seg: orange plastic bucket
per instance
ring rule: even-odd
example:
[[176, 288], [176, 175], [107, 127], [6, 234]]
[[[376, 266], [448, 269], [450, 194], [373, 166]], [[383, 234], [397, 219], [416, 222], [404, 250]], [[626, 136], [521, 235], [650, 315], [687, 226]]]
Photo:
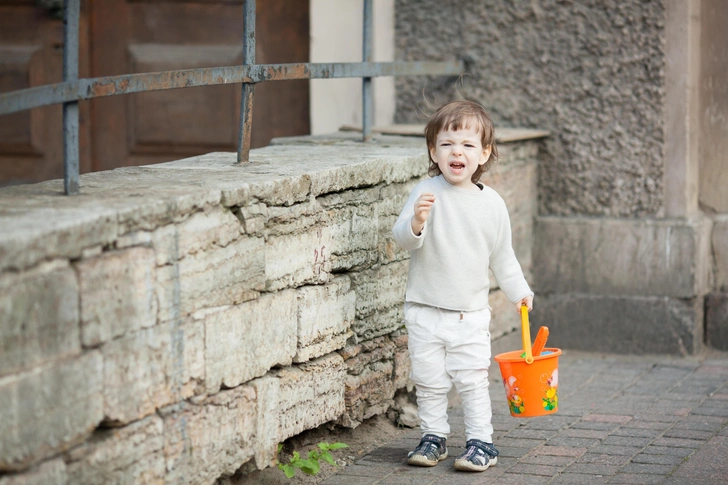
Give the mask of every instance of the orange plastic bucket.
[[501, 371], [510, 413], [514, 417], [532, 417], [552, 414], [558, 411], [558, 357], [562, 352], [557, 348], [543, 348], [545, 355], [533, 356], [531, 347], [527, 308], [523, 306], [521, 310], [523, 350], [512, 351], [499, 354], [493, 358], [498, 362]]

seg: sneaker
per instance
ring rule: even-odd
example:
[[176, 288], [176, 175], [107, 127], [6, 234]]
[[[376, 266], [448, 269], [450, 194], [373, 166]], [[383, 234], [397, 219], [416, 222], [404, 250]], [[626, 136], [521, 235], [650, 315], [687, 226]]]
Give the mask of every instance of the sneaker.
[[432, 434], [425, 434], [422, 438], [415, 450], [409, 453], [407, 463], [411, 465], [420, 466], [427, 466], [429, 467], [437, 465], [441, 461], [447, 458], [448, 454], [446, 446], [446, 439]]
[[471, 439], [466, 442], [466, 448], [465, 452], [458, 456], [454, 464], [454, 469], [462, 471], [483, 471], [490, 467], [497, 464], [497, 457], [499, 453], [492, 443], [487, 443], [483, 441], [475, 439]]

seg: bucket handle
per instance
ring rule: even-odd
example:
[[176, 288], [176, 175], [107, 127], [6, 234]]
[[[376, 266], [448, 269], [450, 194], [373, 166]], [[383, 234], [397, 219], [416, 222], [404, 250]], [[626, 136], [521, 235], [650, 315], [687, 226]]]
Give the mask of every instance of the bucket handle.
[[529, 319], [528, 314], [528, 308], [525, 304], [520, 307], [521, 318], [522, 336], [523, 347], [525, 354], [525, 360], [528, 365], [534, 362], [532, 352]]

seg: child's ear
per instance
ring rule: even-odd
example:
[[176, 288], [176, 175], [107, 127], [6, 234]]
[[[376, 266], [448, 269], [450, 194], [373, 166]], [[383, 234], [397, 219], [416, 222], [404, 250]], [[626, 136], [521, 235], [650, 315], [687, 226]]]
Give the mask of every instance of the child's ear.
[[437, 164], [436, 151], [435, 147], [430, 147], [429, 151], [431, 159]]
[[493, 146], [489, 145], [486, 147], [484, 147], [483, 152], [481, 159], [479, 163], [481, 165], [485, 164], [489, 158], [492, 151], [492, 147]]

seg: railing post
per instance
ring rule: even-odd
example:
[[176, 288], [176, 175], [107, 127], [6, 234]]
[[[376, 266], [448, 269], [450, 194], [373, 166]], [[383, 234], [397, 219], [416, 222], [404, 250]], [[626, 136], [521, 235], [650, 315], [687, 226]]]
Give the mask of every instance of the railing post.
[[[251, 142], [252, 121], [254, 94], [254, 83], [243, 83], [242, 86], [237, 161], [239, 163], [248, 162]], [[255, 37], [256, 17], [256, 0], [245, 0], [244, 5], [243, 56], [243, 65], [255, 64], [256, 36]]]
[[[79, 194], [79, 113], [78, 100], [63, 103], [63, 144], [64, 166], [64, 190], [67, 195]], [[64, 38], [63, 61], [63, 82], [69, 82], [78, 81], [79, 33], [80, 0], [64, 0]]]
[[[370, 141], [372, 137], [373, 100], [372, 91], [372, 77], [363, 77], [362, 86], [362, 125], [363, 141], [366, 142]], [[363, 21], [363, 62], [372, 62], [373, 42], [373, 7], [372, 0], [364, 0]]]

